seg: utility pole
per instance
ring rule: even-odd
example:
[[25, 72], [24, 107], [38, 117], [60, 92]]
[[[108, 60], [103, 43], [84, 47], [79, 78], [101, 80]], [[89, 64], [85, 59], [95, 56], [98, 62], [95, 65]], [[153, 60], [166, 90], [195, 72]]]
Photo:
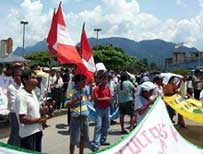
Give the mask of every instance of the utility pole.
[[98, 33], [103, 29], [99, 28], [95, 28], [94, 31], [96, 31], [96, 35], [97, 33], [96, 37], [97, 41], [96, 42], [96, 49], [98, 52]]
[[23, 58], [25, 55], [24, 45], [25, 43], [25, 25], [29, 24], [28, 23], [27, 21], [20, 21], [20, 22], [23, 26], [23, 42], [22, 46], [23, 50]]

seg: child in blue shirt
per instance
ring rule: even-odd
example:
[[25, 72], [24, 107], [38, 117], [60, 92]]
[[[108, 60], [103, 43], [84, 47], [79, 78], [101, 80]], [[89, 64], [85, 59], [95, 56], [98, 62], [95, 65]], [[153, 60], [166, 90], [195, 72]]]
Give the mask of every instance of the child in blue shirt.
[[77, 74], [76, 76], [75, 74], [74, 80], [75, 84], [72, 87], [72, 95], [70, 99], [70, 101], [67, 105], [68, 109], [69, 107], [71, 112], [70, 131], [70, 154], [74, 154], [75, 145], [79, 146], [80, 150], [80, 154], [83, 154], [84, 150], [84, 147], [87, 147], [93, 150], [95, 150], [91, 148], [91, 145], [89, 139], [88, 120], [88, 116], [89, 112], [87, 106], [87, 97], [88, 99], [87, 93], [88, 93], [86, 88], [85, 87], [86, 81], [86, 77], [82, 74]]

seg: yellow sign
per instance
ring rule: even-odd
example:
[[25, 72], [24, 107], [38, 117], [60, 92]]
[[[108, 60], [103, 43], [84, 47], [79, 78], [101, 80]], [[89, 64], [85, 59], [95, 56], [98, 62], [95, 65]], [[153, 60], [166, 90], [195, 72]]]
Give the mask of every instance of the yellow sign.
[[202, 102], [193, 98], [190, 98], [188, 99], [179, 95], [180, 94], [176, 94], [172, 96], [166, 96], [164, 97], [164, 101], [170, 106], [177, 112], [187, 118], [195, 122], [199, 123], [203, 123], [203, 109]]

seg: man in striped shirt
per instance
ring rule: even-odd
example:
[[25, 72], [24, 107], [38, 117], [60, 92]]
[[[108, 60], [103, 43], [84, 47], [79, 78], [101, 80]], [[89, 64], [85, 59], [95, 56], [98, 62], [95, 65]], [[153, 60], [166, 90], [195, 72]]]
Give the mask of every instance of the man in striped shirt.
[[80, 150], [79, 154], [83, 154], [84, 150], [84, 147], [87, 147], [91, 149], [91, 145], [89, 139], [88, 120], [88, 115], [89, 113], [86, 102], [87, 104], [88, 93], [86, 88], [85, 87], [86, 81], [86, 77], [82, 74], [76, 74], [74, 78], [74, 84], [72, 87], [72, 95], [70, 99], [70, 102], [68, 102], [67, 107], [70, 108], [71, 113], [70, 130], [70, 154], [74, 154], [75, 145], [79, 146]]

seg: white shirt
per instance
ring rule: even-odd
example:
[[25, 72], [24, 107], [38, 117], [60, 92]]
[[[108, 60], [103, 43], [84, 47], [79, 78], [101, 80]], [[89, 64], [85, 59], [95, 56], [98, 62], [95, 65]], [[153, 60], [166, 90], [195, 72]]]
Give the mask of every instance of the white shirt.
[[53, 88], [62, 88], [63, 86], [63, 81], [61, 77], [58, 78], [58, 79], [57, 81], [57, 76], [55, 74], [54, 76], [50, 76], [50, 81], [49, 82], [51, 83], [49, 83], [52, 89]]
[[49, 85], [48, 90], [48, 92], [51, 93], [51, 89], [53, 88], [54, 83], [56, 79], [56, 76], [55, 75], [51, 76], [50, 74], [49, 81], [48, 87]]
[[40, 123], [30, 124], [24, 124], [20, 123], [19, 119], [19, 115], [23, 114], [28, 115], [29, 115], [34, 118], [40, 118], [40, 104], [33, 90], [32, 94], [28, 93], [23, 87], [18, 93], [15, 100], [15, 110], [18, 118], [19, 126], [19, 133], [20, 137], [24, 138], [25, 137], [29, 136], [37, 132], [42, 131], [42, 126]]
[[113, 80], [110, 80], [107, 84], [107, 85], [109, 88], [112, 96], [114, 96], [114, 89], [115, 85]]
[[8, 85], [7, 91], [8, 105], [8, 109], [10, 112], [14, 112], [14, 104], [16, 96], [18, 92], [23, 86], [22, 84], [20, 85], [16, 84], [16, 82], [14, 81]]
[[137, 110], [148, 104], [149, 100], [148, 100], [142, 96], [140, 95], [136, 95], [135, 99], [134, 110]]
[[57, 78], [56, 78], [54, 86], [56, 88], [62, 88], [63, 86], [63, 81], [61, 77], [59, 77], [57, 81]]
[[159, 96], [164, 97], [163, 88], [164, 87], [157, 85], [155, 82], [156, 87], [154, 91], [154, 94], [155, 96]]

